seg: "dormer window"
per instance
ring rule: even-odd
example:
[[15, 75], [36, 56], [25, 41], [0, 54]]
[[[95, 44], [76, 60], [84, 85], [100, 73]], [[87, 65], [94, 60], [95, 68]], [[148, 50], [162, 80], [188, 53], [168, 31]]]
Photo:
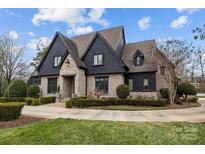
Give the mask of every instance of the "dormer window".
[[54, 67], [58, 67], [61, 61], [61, 56], [56, 56], [58, 57], [54, 57]]
[[134, 55], [134, 64], [135, 66], [139, 66], [143, 65], [144, 60], [144, 56], [142, 52], [139, 50], [137, 50]]
[[103, 65], [103, 54], [95, 54], [94, 57], [94, 65]]

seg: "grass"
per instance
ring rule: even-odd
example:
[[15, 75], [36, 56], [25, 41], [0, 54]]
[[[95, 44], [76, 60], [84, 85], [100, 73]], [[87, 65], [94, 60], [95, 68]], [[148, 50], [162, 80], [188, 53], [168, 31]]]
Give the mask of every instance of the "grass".
[[54, 120], [47, 120], [26, 125], [12, 128], [4, 129], [0, 129], [0, 144], [53, 144], [118, 144], [127, 144], [131, 145], [140, 144], [205, 144], [205, 124], [198, 124], [182, 122], [178, 123], [149, 123], [127, 122], [96, 121], [81, 120], [61, 119], [56, 119]]
[[188, 108], [193, 107], [198, 107], [202, 105], [198, 103], [185, 103], [182, 105], [176, 105], [178, 104], [163, 106], [165, 107], [161, 107], [145, 106], [136, 106], [120, 105], [115, 105], [107, 106], [103, 106], [87, 107], [90, 109], [94, 109], [109, 110], [119, 110], [134, 111], [152, 110], [161, 110], [176, 109]]

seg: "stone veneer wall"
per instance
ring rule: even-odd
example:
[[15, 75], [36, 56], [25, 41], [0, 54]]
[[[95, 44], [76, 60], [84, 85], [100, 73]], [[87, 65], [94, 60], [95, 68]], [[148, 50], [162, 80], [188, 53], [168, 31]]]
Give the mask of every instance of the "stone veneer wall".
[[94, 89], [95, 91], [95, 77], [100, 76], [108, 76], [109, 80], [108, 78], [108, 95], [105, 95], [106, 98], [106, 96], [111, 97], [117, 97], [116, 90], [117, 86], [121, 84], [124, 84], [124, 78], [123, 74], [105, 74], [101, 75], [91, 75], [87, 76], [87, 93], [88, 95], [90, 91], [91, 93]]
[[[158, 93], [158, 97], [161, 97], [159, 90], [162, 88], [168, 88], [170, 89], [170, 93], [171, 97], [170, 103], [172, 103], [175, 96], [175, 87], [174, 80], [175, 82], [174, 78], [173, 73], [174, 75], [174, 70], [167, 61], [167, 60], [158, 53], [157, 56], [157, 60], [158, 64], [157, 64], [156, 81], [156, 89]], [[160, 71], [160, 66], [165, 66], [165, 75], [162, 75]]]
[[[75, 88], [74, 90], [76, 95], [79, 96], [85, 96], [86, 94], [86, 81], [85, 72], [84, 70], [79, 68], [76, 64], [76, 63], [70, 54], [69, 54], [61, 67], [60, 72], [60, 74], [59, 79], [60, 77], [59, 83], [60, 87], [63, 87], [63, 80], [64, 82], [62, 74], [63, 75], [75, 75], [74, 78], [74, 84]], [[65, 90], [65, 88], [60, 88], [60, 93], [63, 97]], [[67, 61], [69, 60], [70, 64], [69, 65], [65, 62]]]

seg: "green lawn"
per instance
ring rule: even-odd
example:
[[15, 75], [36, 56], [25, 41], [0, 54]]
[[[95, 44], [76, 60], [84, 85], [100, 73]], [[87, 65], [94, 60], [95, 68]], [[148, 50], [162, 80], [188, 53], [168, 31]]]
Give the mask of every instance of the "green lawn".
[[27, 125], [13, 128], [5, 129], [0, 129], [0, 144], [205, 144], [205, 124], [181, 123], [148, 123], [126, 122], [120, 122], [98, 121], [79, 120], [63, 119], [58, 119], [54, 120], [48, 120]]

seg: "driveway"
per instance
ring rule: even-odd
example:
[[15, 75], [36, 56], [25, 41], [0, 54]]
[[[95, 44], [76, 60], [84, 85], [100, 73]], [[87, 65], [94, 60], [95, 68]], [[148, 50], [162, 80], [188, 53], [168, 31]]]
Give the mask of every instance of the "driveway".
[[200, 107], [191, 108], [183, 109], [162, 110], [144, 111], [118, 111], [106, 110], [84, 109], [69, 109], [56, 106], [57, 107], [45, 106], [25, 106], [23, 109], [22, 114], [25, 115], [35, 116], [40, 117], [52, 119], [59, 118], [67, 118], [78, 119], [97, 120], [101, 120], [122, 121], [129, 121], [150, 122], [168, 122], [177, 121], [198, 122], [205, 122], [205, 100], [200, 100], [199, 102], [203, 105]]

